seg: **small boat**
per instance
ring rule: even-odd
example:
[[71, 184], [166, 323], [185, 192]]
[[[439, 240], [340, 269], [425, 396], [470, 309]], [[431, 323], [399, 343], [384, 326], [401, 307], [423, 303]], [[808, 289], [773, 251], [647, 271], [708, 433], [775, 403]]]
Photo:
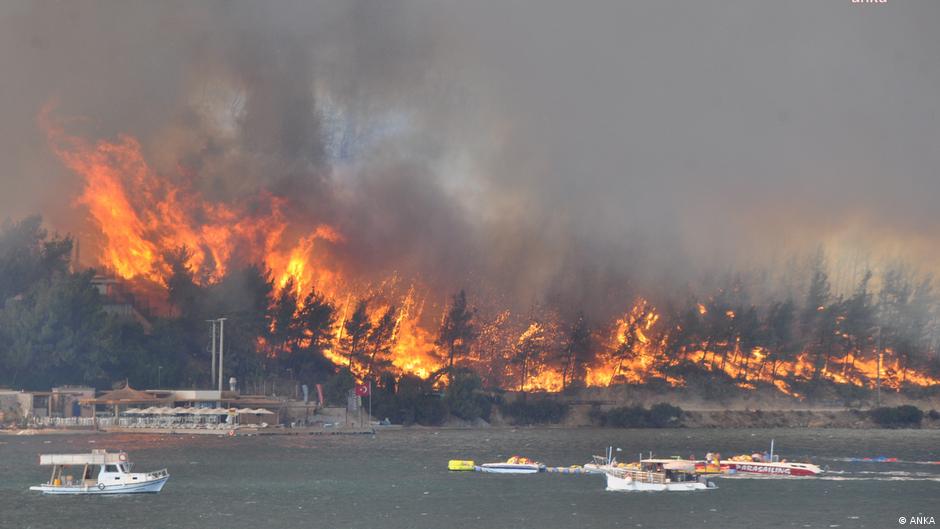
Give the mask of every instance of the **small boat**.
[[[169, 478], [168, 471], [164, 469], [152, 472], [138, 473], [131, 472], [132, 465], [125, 452], [110, 453], [104, 450], [94, 450], [89, 454], [46, 454], [40, 456], [40, 465], [53, 467], [51, 477], [48, 483], [30, 487], [30, 490], [39, 491], [45, 494], [111, 494], [156, 493], [161, 490]], [[69, 473], [73, 467], [81, 473], [76, 475]]]
[[761, 475], [759, 476], [803, 477], [816, 476], [821, 474], [825, 471], [818, 466], [810, 463], [796, 463], [784, 461], [777, 462], [771, 461], [756, 461], [749, 456], [739, 456], [728, 460], [724, 460], [720, 462], [723, 472], [734, 474]]
[[544, 465], [524, 457], [514, 456], [509, 458], [506, 462], [494, 463], [488, 463], [480, 465], [479, 470], [486, 473], [515, 474], [527, 474], [538, 473], [544, 469]]
[[717, 488], [713, 481], [706, 476], [696, 473], [694, 462], [674, 459], [643, 459], [639, 464], [629, 465], [611, 465], [603, 468], [607, 483], [606, 491], [693, 491]]
[[757, 476], [800, 477], [816, 476], [823, 473], [825, 469], [810, 463], [797, 463], [780, 460], [778, 456], [774, 456], [774, 443], [772, 439], [769, 453], [755, 453], [751, 455], [739, 455], [726, 460], [719, 460], [722, 472], [732, 474], [745, 474]]

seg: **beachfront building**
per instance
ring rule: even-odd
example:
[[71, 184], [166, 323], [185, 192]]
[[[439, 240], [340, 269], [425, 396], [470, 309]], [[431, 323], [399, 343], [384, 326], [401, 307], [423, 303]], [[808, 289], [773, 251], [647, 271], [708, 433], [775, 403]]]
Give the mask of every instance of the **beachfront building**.
[[49, 416], [54, 417], [68, 418], [93, 417], [94, 413], [93, 407], [89, 405], [83, 405], [81, 401], [95, 397], [95, 389], [87, 386], [61, 386], [59, 387], [53, 387], [48, 399], [48, 408]]
[[83, 399], [94, 398], [95, 388], [80, 386], [63, 386], [54, 388], [50, 391], [32, 391], [0, 389], [0, 425], [5, 424], [26, 422], [31, 423], [44, 423], [61, 422], [65, 419], [65, 424], [78, 423], [72, 419], [93, 417], [94, 410], [91, 406], [82, 404]]
[[0, 389], [0, 425], [11, 423], [18, 422], [30, 416], [32, 409], [33, 398], [31, 393], [9, 389]]
[[97, 397], [86, 398], [79, 401], [83, 404], [93, 406], [96, 412], [101, 408], [110, 409], [111, 414], [115, 417], [131, 408], [141, 408], [150, 406], [171, 404], [171, 400], [167, 398], [161, 398], [149, 392], [142, 391], [131, 388], [128, 383], [124, 387], [108, 391]]
[[138, 390], [125, 383], [123, 387], [103, 392], [96, 396], [95, 388], [80, 386], [60, 386], [48, 391], [32, 391], [0, 389], [0, 427], [26, 424], [32, 428], [57, 428], [61, 427], [108, 428], [131, 424], [152, 426], [157, 425], [258, 425], [279, 424], [287, 402], [262, 395], [241, 395], [233, 391], [172, 389]]
[[230, 391], [206, 390], [138, 390], [126, 385], [121, 388], [105, 392], [101, 396], [83, 399], [83, 404], [93, 406], [109, 418], [106, 422], [108, 426], [140, 428], [212, 428], [231, 427], [235, 425], [265, 425], [278, 422], [283, 401], [263, 396], [243, 395]]

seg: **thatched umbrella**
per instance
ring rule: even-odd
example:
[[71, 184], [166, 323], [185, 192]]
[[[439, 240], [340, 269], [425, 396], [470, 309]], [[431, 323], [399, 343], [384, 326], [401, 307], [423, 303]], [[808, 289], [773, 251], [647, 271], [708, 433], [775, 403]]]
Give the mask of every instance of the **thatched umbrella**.
[[113, 407], [115, 418], [119, 415], [121, 406], [126, 407], [130, 405], [141, 404], [151, 404], [163, 402], [166, 399], [161, 399], [148, 393], [131, 388], [127, 383], [124, 387], [105, 392], [97, 398], [79, 400], [81, 404], [104, 405], [109, 405]]

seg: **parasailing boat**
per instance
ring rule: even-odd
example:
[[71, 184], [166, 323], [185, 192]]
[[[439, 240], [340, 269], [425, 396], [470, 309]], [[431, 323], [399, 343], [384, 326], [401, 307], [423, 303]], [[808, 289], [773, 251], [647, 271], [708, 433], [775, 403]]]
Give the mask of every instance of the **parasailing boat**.
[[802, 477], [818, 476], [824, 472], [823, 468], [810, 463], [787, 462], [774, 455], [774, 443], [771, 439], [770, 452], [762, 454], [756, 453], [749, 455], [739, 455], [726, 460], [720, 460], [720, 465], [722, 472], [733, 474], [744, 474], [753, 476]]
[[[111, 494], [156, 493], [161, 490], [169, 478], [168, 471], [164, 469], [152, 472], [138, 473], [131, 472], [131, 465], [125, 452], [109, 453], [104, 450], [94, 450], [89, 454], [45, 454], [40, 456], [40, 465], [53, 467], [49, 482], [36, 486], [31, 486], [30, 490], [50, 494]], [[70, 473], [73, 467], [81, 473], [76, 475]]]
[[784, 461], [768, 461], [756, 460], [751, 456], [737, 456], [731, 459], [720, 461], [722, 471], [732, 474], [744, 474], [757, 476], [804, 477], [818, 476], [825, 471], [818, 466], [810, 463], [796, 463]]

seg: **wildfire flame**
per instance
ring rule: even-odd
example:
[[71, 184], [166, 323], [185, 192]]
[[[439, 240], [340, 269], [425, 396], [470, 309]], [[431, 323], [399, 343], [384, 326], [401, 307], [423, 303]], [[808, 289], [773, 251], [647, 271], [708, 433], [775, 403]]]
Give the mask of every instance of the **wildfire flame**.
[[[312, 287], [329, 297], [340, 310], [333, 345], [323, 353], [337, 365], [350, 364], [349, 355], [339, 347], [351, 300], [367, 293], [352, 291], [343, 272], [330, 257], [330, 247], [346, 242], [337, 228], [321, 223], [300, 233], [290, 225], [288, 199], [263, 192], [248, 202], [221, 203], [211, 201], [182, 175], [158, 175], [145, 159], [139, 141], [127, 136], [92, 144], [68, 134], [44, 112], [39, 117], [55, 151], [65, 165], [84, 179], [84, 187], [76, 202], [87, 210], [100, 233], [98, 262], [123, 279], [143, 279], [162, 284], [168, 272], [167, 253], [184, 247], [188, 249], [186, 265], [201, 283], [218, 281], [235, 261], [262, 263], [269, 269], [278, 290], [292, 284], [299, 302]], [[655, 306], [640, 298], [595, 341], [601, 343], [592, 363], [585, 367], [585, 385], [606, 386], [617, 383], [641, 383], [656, 377], [678, 387], [686, 382], [668, 371], [682, 362], [697, 363], [707, 370], [723, 372], [745, 388], [753, 388], [757, 382], [770, 384], [791, 395], [796, 395], [788, 380], [817, 376], [837, 382], [869, 387], [878, 381], [883, 387], [897, 389], [906, 383], [923, 386], [939, 384], [940, 380], [902, 367], [891, 351], [860, 351], [817, 368], [806, 351], [793, 360], [768, 362], [770, 351], [761, 347], [742, 348], [740, 340], [699, 344], [666, 354], [670, 336]], [[493, 321], [482, 324], [479, 338], [465, 362], [483, 372], [489, 380], [518, 386], [525, 391], [560, 391], [571, 379], [551, 362], [561, 326], [552, 318], [513, 329], [510, 312], [502, 310]], [[427, 377], [444, 365], [434, 339], [435, 329], [426, 323], [425, 302], [413, 284], [397, 302], [390, 361], [397, 372]], [[378, 304], [370, 316], [377, 319], [392, 303]], [[520, 353], [533, 363], [522, 369], [514, 362]], [[696, 304], [698, 316], [710, 313], [705, 304]], [[723, 310], [724, 317], [734, 320], [735, 311]], [[350, 366], [357, 377], [365, 375], [359, 367]], [[261, 340], [258, 350], [270, 349]]]

